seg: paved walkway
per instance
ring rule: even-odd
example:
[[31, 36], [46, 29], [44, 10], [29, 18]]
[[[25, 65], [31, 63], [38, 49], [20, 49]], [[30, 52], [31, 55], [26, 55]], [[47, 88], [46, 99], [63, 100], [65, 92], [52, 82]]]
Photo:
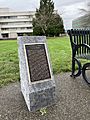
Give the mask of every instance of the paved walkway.
[[56, 88], [57, 94], [57, 101], [56, 105], [54, 105], [50, 107], [47, 108], [47, 112], [43, 117], [39, 111], [38, 111], [34, 113], [29, 113], [24, 100], [20, 90], [20, 85], [17, 81], [17, 83], [12, 83], [7, 86], [0, 88], [0, 120], [90, 120], [90, 87], [86, 84], [82, 78], [82, 77], [75, 79], [70, 78], [70, 73], [64, 73], [55, 76], [55, 77], [57, 89]]

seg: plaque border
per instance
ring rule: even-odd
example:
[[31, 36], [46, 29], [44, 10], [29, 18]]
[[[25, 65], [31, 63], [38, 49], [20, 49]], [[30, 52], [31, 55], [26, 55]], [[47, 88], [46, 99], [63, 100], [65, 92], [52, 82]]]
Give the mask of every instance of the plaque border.
[[[46, 43], [25, 43], [24, 45], [23, 43], [25, 56], [26, 64], [28, 75], [29, 84], [34, 84], [43, 82], [48, 81], [53, 79], [52, 71], [49, 57], [48, 53], [48, 49], [47, 48]], [[30, 75], [29, 67], [27, 55], [25, 45], [35, 45], [36, 44], [43, 44], [45, 47], [47, 60], [49, 68], [51, 78], [47, 79], [39, 80], [40, 81], [31, 82]]]

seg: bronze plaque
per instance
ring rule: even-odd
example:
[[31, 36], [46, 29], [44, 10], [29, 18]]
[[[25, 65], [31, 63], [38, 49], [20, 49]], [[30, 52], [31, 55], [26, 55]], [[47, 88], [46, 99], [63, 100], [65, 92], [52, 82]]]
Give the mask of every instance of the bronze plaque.
[[25, 45], [25, 47], [27, 58], [29, 70], [31, 83], [32, 82], [39, 81], [41, 80], [50, 79], [51, 77], [49, 68], [47, 56], [45, 46], [45, 44], [33, 44], [29, 45]]

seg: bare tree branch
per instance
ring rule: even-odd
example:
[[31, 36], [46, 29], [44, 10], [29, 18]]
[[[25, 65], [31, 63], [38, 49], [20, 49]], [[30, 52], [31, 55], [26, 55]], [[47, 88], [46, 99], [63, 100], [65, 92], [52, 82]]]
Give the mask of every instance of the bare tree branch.
[[79, 9], [81, 12], [82, 13], [84, 14], [82, 22], [82, 28], [84, 25], [84, 27], [89, 25], [90, 23], [90, 2], [88, 2], [87, 7], [87, 9]]

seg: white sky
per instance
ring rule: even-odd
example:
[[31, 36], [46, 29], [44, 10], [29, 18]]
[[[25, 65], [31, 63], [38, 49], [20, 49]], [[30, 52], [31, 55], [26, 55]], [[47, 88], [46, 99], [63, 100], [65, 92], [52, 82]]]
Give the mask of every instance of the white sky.
[[[55, 5], [55, 9], [58, 10], [58, 13], [61, 14], [64, 22], [64, 25], [66, 29], [70, 29], [72, 26], [72, 20], [76, 18], [81, 14], [79, 9], [81, 8], [85, 8], [85, 5], [87, 0], [53, 0]], [[0, 5], [1, 9], [3, 7], [8, 7], [14, 11], [21, 10], [19, 11], [26, 10], [30, 11], [35, 10], [39, 7], [40, 0], [0, 0]]]

